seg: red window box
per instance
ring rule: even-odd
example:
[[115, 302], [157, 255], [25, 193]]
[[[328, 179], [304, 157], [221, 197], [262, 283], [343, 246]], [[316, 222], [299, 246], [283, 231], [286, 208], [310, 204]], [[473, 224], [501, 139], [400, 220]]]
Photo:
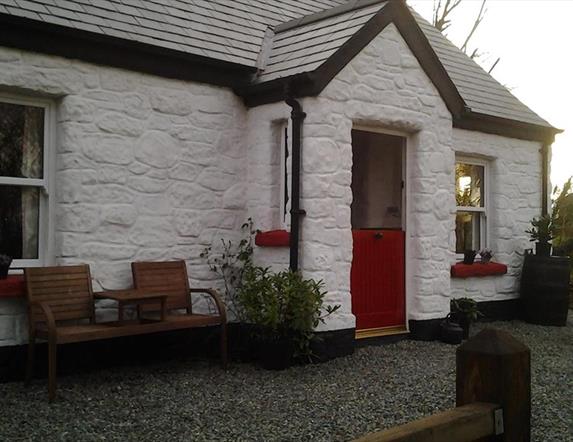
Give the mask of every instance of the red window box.
[[262, 247], [285, 247], [289, 246], [290, 242], [290, 233], [285, 230], [272, 230], [274, 231], [258, 232], [255, 237], [255, 245]]
[[5, 279], [0, 279], [0, 298], [5, 298], [24, 297], [26, 293], [26, 287], [23, 275], [10, 275]]
[[499, 275], [503, 275], [507, 273], [507, 266], [503, 264], [494, 262], [484, 263], [476, 262], [473, 264], [469, 264], [457, 263], [451, 266], [451, 274], [452, 278], [458, 278], [481, 277]]

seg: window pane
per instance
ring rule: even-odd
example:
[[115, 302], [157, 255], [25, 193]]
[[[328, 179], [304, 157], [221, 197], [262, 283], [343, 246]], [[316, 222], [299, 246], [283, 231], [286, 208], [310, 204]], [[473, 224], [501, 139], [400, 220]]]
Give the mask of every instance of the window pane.
[[480, 239], [481, 223], [481, 214], [474, 212], [460, 212], [462, 211], [456, 213], [456, 253], [464, 253], [465, 250], [479, 250], [481, 247]]
[[5, 186], [0, 186], [0, 253], [6, 254], [10, 256], [14, 259], [38, 259], [39, 216], [39, 210], [40, 192], [39, 188], [33, 187]]
[[456, 163], [456, 202], [457, 206], [474, 207], [484, 207], [484, 166], [475, 165], [463, 163]]
[[24, 178], [43, 178], [44, 113], [44, 108], [0, 102], [0, 176]]

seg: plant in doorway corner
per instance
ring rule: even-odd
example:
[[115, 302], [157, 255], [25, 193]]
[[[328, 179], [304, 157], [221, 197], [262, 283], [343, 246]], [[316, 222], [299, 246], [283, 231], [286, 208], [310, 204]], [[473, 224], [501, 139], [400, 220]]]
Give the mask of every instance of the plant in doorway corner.
[[476, 301], [470, 298], [463, 297], [461, 298], [455, 298], [450, 300], [450, 311], [452, 315], [452, 319], [462, 327], [464, 339], [468, 339], [471, 323], [475, 322], [481, 314], [478, 309]]

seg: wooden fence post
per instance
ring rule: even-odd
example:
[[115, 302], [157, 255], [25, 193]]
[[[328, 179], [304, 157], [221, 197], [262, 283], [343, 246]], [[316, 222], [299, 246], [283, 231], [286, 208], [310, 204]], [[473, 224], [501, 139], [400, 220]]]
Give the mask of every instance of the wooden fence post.
[[486, 329], [457, 348], [456, 356], [456, 402], [458, 406], [476, 402], [487, 402], [500, 404], [503, 408], [504, 424], [504, 435], [502, 440], [506, 442], [530, 442], [531, 392], [530, 352], [528, 347], [518, 341], [506, 332], [493, 329]]

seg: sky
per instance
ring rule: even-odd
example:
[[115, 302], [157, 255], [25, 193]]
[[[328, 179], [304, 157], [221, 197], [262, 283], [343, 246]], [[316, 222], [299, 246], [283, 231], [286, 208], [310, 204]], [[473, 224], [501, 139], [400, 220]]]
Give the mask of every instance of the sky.
[[[476, 46], [484, 55], [477, 61], [488, 71], [499, 56], [500, 60], [492, 72], [493, 76], [525, 104], [554, 126], [566, 131], [557, 136], [553, 148], [553, 156], [551, 164], [551, 177], [553, 185], [562, 185], [573, 173], [573, 0], [487, 0], [485, 17], [469, 44], [470, 54]], [[447, 38], [460, 47], [471, 28], [481, 5], [481, 0], [464, 0], [452, 13], [452, 25], [446, 32]], [[408, 0], [409, 4], [425, 18], [431, 22], [434, 0]]]

